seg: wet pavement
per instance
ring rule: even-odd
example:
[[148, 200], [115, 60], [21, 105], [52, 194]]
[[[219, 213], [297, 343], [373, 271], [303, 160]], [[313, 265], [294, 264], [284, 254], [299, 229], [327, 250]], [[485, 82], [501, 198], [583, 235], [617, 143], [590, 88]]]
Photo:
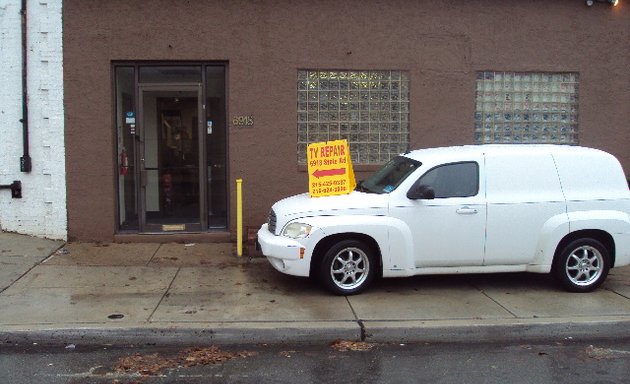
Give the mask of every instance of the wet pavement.
[[306, 344], [256, 344], [212, 346], [189, 348], [182, 346], [138, 346], [128, 347], [78, 346], [73, 349], [57, 346], [42, 347], [29, 345], [9, 346], [0, 349], [0, 376], [4, 382], [15, 384], [133, 384], [154, 384], [161, 383], [202, 384], [213, 383], [293, 384], [299, 376], [299, 383], [414, 383], [449, 384], [456, 383], [513, 384], [552, 383], [557, 384], [628, 383], [628, 373], [630, 366], [630, 340], [591, 340], [584, 342], [562, 339], [552, 339], [547, 342], [533, 344], [529, 343], [376, 343], [343, 341]]
[[603, 287], [589, 294], [568, 293], [559, 288], [548, 275], [512, 274], [458, 276], [427, 276], [381, 280], [365, 293], [350, 297], [332, 296], [313, 281], [284, 275], [274, 270], [264, 258], [236, 257], [233, 244], [198, 243], [194, 244], [130, 244], [64, 243], [0, 232], [0, 342], [31, 341], [46, 343], [64, 343], [78, 340], [83, 343], [119, 343], [296, 342], [312, 340], [441, 341], [538, 339], [550, 336], [585, 338], [592, 337], [627, 337], [630, 324], [630, 267], [613, 269]]

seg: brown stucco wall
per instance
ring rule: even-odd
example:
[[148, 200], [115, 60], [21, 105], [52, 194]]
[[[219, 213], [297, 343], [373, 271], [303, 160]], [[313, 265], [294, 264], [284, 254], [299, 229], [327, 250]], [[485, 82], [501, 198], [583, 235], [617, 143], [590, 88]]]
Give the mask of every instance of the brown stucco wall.
[[[630, 5], [621, 3], [616, 9], [601, 3], [589, 8], [580, 0], [526, 0], [518, 1], [490, 0], [448, 1], [382, 0], [315, 1], [311, 0], [271, 1], [64, 0], [64, 63], [69, 239], [112, 241], [116, 229], [115, 168], [111, 60], [216, 60], [228, 62], [228, 121], [235, 115], [253, 115], [254, 127], [229, 127], [229, 172], [231, 205], [234, 212], [234, 178], [244, 178], [245, 226], [257, 226], [263, 222], [270, 206], [277, 198], [307, 190], [307, 175], [296, 165], [296, 72], [297, 68], [350, 69], [401, 69], [411, 71], [411, 148], [472, 143], [476, 70], [539, 71], [575, 71], [580, 73], [579, 135], [581, 145], [597, 147], [615, 154], [630, 174], [630, 76]], [[366, 175], [358, 172], [357, 179]]]

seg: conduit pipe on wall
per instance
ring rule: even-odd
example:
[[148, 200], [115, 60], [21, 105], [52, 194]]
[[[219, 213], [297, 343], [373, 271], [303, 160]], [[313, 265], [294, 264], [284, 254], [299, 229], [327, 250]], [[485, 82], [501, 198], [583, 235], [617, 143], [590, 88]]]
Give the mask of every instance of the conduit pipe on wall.
[[28, 99], [27, 76], [27, 54], [28, 50], [27, 43], [27, 0], [22, 0], [21, 5], [22, 49], [22, 119], [21, 119], [23, 131], [23, 155], [20, 159], [20, 168], [21, 172], [31, 172], [32, 167], [32, 163], [29, 151], [29, 135], [28, 112]]

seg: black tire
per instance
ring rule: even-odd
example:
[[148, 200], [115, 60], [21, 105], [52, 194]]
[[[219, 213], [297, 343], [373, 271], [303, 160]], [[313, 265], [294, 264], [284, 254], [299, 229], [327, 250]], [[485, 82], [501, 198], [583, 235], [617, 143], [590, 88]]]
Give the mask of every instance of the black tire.
[[571, 292], [589, 292], [594, 290], [600, 286], [607, 277], [610, 267], [610, 256], [607, 248], [600, 242], [591, 238], [585, 238], [572, 241], [558, 255], [554, 263], [553, 272], [556, 278], [563, 286], [567, 290]]
[[329, 290], [338, 295], [355, 295], [365, 290], [374, 279], [377, 271], [378, 265], [374, 252], [369, 246], [358, 240], [343, 240], [330, 247], [324, 256], [320, 265], [319, 272], [319, 278], [322, 284]]

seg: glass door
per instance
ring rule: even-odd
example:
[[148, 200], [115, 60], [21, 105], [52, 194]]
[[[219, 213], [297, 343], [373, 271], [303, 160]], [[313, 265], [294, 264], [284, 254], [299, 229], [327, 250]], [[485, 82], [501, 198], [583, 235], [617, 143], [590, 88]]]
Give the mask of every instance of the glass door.
[[222, 63], [188, 63], [184, 65], [169, 63], [156, 64], [118, 63], [114, 65], [115, 81], [116, 170], [117, 180], [118, 231], [148, 233], [225, 231], [228, 227], [227, 133], [226, 104], [226, 65]]
[[206, 184], [199, 182], [205, 178], [203, 149], [204, 147], [201, 121], [205, 118], [202, 106], [202, 84], [179, 84], [157, 85], [140, 84], [139, 89], [139, 136], [140, 206], [140, 231], [145, 232], [157, 232], [200, 231], [204, 226], [202, 213], [206, 210]]

